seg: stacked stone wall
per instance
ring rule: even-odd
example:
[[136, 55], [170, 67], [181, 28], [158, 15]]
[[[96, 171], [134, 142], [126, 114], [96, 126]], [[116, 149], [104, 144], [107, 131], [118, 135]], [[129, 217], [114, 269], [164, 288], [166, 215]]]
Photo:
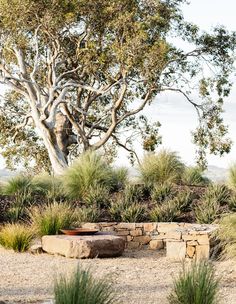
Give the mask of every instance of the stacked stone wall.
[[217, 227], [216, 225], [206, 225], [183, 223], [133, 223], [104, 222], [100, 223], [86, 223], [81, 226], [84, 228], [90, 228], [97, 229], [102, 232], [111, 233], [121, 237], [125, 239], [127, 249], [144, 249], [157, 250], [166, 248], [167, 257], [178, 259], [188, 258], [195, 259], [209, 258], [210, 252], [210, 248], [212, 245], [213, 234]]

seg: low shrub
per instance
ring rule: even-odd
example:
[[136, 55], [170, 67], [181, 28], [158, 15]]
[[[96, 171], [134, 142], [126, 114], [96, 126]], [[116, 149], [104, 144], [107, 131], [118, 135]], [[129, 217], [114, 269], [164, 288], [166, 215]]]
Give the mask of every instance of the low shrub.
[[216, 233], [217, 237], [220, 242], [220, 246], [222, 249], [222, 257], [227, 259], [230, 258], [236, 259], [236, 213], [233, 213], [226, 216], [222, 217], [220, 221], [219, 222], [219, 228]]
[[168, 298], [170, 304], [214, 304], [218, 303], [219, 280], [215, 277], [215, 273], [214, 269], [212, 265], [206, 261], [202, 261], [198, 263], [193, 263], [188, 269], [184, 266], [182, 271], [179, 275], [175, 280], [173, 289], [171, 293]]
[[92, 276], [88, 270], [82, 270], [79, 266], [76, 271], [74, 271], [70, 277], [68, 277], [61, 275], [56, 281], [54, 285], [54, 292], [55, 304], [110, 304], [115, 303], [116, 300], [112, 289], [110, 284], [103, 280], [95, 280]]
[[129, 184], [124, 188], [123, 197], [124, 201], [128, 204], [130, 203], [137, 202], [143, 200], [144, 196], [144, 192], [145, 190], [143, 185], [137, 184]]
[[203, 176], [203, 171], [198, 167], [189, 167], [185, 168], [182, 178], [182, 180], [183, 184], [188, 185], [202, 186], [205, 185], [209, 184], [209, 180], [208, 178]]
[[105, 186], [109, 191], [112, 187], [112, 168], [104, 161], [103, 161], [102, 157], [94, 152], [87, 152], [82, 154], [77, 161], [75, 161], [73, 165], [69, 167], [65, 173], [63, 181], [64, 183], [64, 189], [69, 198], [83, 200], [83, 198], [86, 193], [87, 189], [92, 188], [99, 186]]
[[146, 155], [141, 164], [140, 169], [141, 177], [144, 183], [150, 186], [157, 184], [161, 184], [167, 182], [171, 183], [175, 183], [179, 182], [184, 171], [184, 165], [179, 158], [175, 152], [171, 152], [166, 150], [162, 150], [157, 154], [150, 154]]
[[146, 210], [144, 206], [138, 203], [133, 203], [129, 206], [124, 206], [120, 213], [121, 220], [124, 222], [139, 222], [143, 220], [145, 216]]
[[62, 178], [51, 176], [48, 174], [42, 174], [34, 177], [32, 180], [33, 185], [37, 188], [39, 194], [44, 197], [50, 202], [56, 201], [60, 201], [65, 199], [65, 192], [63, 188]]
[[162, 184], [154, 185], [153, 190], [152, 188], [151, 195], [152, 201], [159, 203], [161, 203], [172, 198], [175, 193], [174, 188], [173, 190], [173, 185], [170, 183], [164, 183]]
[[232, 188], [234, 190], [236, 190], [236, 163], [234, 164], [229, 168], [228, 177], [228, 183], [231, 189]]
[[90, 186], [84, 194], [83, 197], [83, 202], [88, 206], [94, 206], [98, 208], [103, 208], [108, 206], [109, 204], [109, 192], [105, 186], [97, 185], [93, 186]]
[[175, 200], [168, 200], [170, 201], [166, 201], [161, 205], [157, 206], [150, 211], [150, 217], [151, 221], [156, 222], [171, 222], [177, 219], [181, 215], [181, 211], [178, 205]]
[[233, 193], [230, 198], [228, 202], [229, 209], [234, 212], [236, 212], [236, 193]]
[[111, 174], [111, 190], [114, 191], [118, 191], [125, 188], [125, 187], [128, 183], [128, 169], [124, 167], [119, 167], [117, 168], [113, 168]]
[[218, 201], [211, 199], [207, 199], [197, 204], [199, 205], [195, 206], [194, 211], [195, 217], [197, 222], [201, 224], [210, 224], [212, 223], [219, 217], [220, 213], [220, 205]]
[[108, 210], [111, 217], [111, 220], [116, 221], [121, 221], [121, 213], [124, 208], [124, 201], [120, 198], [116, 200], [111, 202], [111, 204]]
[[219, 203], [221, 205], [227, 204], [231, 194], [230, 191], [227, 186], [218, 184], [212, 184], [208, 186], [205, 193], [202, 198], [202, 200], [210, 201], [214, 201]]
[[76, 208], [75, 214], [77, 223], [79, 226], [81, 223], [92, 222], [97, 222], [98, 218], [99, 220], [100, 213], [99, 209], [98, 209], [95, 207], [84, 207], [80, 208]]
[[13, 249], [13, 250], [18, 252], [22, 252], [26, 251], [29, 247], [31, 243], [34, 236], [34, 235], [31, 228], [24, 225], [18, 224], [6, 224], [0, 231], [0, 244], [4, 247], [8, 249]]
[[173, 200], [181, 211], [184, 212], [189, 211], [191, 206], [191, 204], [194, 198], [194, 194], [190, 190], [186, 190], [186, 191], [179, 192]]
[[69, 204], [65, 203], [57, 203], [56, 202], [42, 206], [37, 206], [30, 208], [28, 212], [30, 220], [32, 226], [37, 232], [40, 236], [47, 235], [51, 235], [58, 234], [59, 230], [64, 228], [68, 228], [72, 226], [76, 221], [76, 216], [73, 208]]

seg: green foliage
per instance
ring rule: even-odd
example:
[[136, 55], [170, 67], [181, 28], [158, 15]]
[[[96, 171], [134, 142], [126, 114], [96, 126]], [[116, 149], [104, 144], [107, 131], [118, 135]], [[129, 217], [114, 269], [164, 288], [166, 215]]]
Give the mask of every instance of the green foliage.
[[105, 186], [97, 185], [93, 186], [90, 186], [86, 191], [83, 196], [83, 202], [88, 206], [94, 206], [98, 208], [100, 208], [107, 207], [107, 206], [109, 203], [109, 192]]
[[190, 210], [191, 204], [194, 198], [194, 196], [193, 192], [189, 190], [187, 190], [179, 192], [173, 200], [181, 211], [185, 212]]
[[234, 190], [236, 190], [236, 164], [234, 164], [229, 168], [228, 179], [228, 183], [231, 189], [232, 188]]
[[203, 171], [198, 167], [188, 167], [186, 168], [185, 169], [182, 178], [182, 182], [186, 185], [193, 185], [200, 186], [205, 185], [209, 183], [209, 179], [203, 176]]
[[152, 200], [158, 203], [161, 203], [165, 201], [166, 200], [168, 200], [173, 197], [174, 193], [173, 185], [170, 183], [166, 182], [162, 184], [160, 184], [154, 185], [154, 186], [151, 191], [151, 196]]
[[161, 205], [159, 205], [153, 208], [150, 212], [150, 217], [151, 221], [156, 222], [171, 222], [176, 220], [181, 215], [181, 211], [180, 208], [174, 199], [171, 200], [167, 201], [166, 201]]
[[8, 249], [13, 249], [13, 250], [18, 252], [22, 252], [26, 251], [29, 247], [34, 236], [31, 228], [24, 225], [16, 224], [6, 224], [0, 231], [0, 244], [4, 247]]
[[229, 209], [234, 212], [236, 212], [236, 193], [234, 193], [236, 192], [232, 193], [230, 198], [228, 202]]
[[125, 187], [128, 183], [128, 169], [124, 167], [117, 167], [119, 168], [115, 168], [112, 170], [111, 179], [112, 191], [118, 191], [125, 188]]
[[63, 183], [62, 178], [57, 177], [49, 175], [50, 174], [39, 174], [41, 175], [36, 175], [32, 180], [33, 185], [38, 189], [38, 193], [42, 196], [46, 198], [49, 202], [54, 201], [59, 201], [65, 198], [65, 195], [63, 187]]
[[170, 304], [214, 304], [218, 303], [219, 280], [215, 276], [215, 272], [213, 266], [209, 262], [205, 261], [198, 262], [200, 263], [195, 262], [187, 269], [185, 265], [182, 271], [179, 275], [175, 280], [173, 289], [171, 293], [168, 298]]
[[58, 234], [59, 230], [65, 228], [69, 228], [75, 223], [77, 219], [73, 208], [69, 204], [65, 203], [57, 203], [55, 202], [50, 204], [42, 206], [37, 206], [30, 208], [28, 212], [33, 229], [34, 228], [38, 235], [42, 236], [45, 235], [51, 235]]
[[220, 246], [222, 249], [222, 257], [228, 259], [226, 258], [231, 258], [236, 259], [236, 213], [234, 213], [223, 217], [220, 221], [219, 224], [219, 228], [216, 233], [217, 237], [220, 241]]
[[27, 176], [22, 175], [11, 178], [6, 184], [5, 183], [2, 190], [3, 194], [4, 194], [11, 197], [11, 202], [10, 207], [7, 211], [7, 217], [11, 222], [15, 222], [22, 218], [25, 213], [27, 205], [28, 206], [34, 201], [34, 197], [37, 192], [38, 192], [38, 188], [32, 183], [32, 178]]
[[143, 185], [137, 184], [129, 184], [125, 186], [123, 194], [123, 198], [124, 200], [127, 204], [132, 203], [138, 201], [136, 202], [143, 200], [144, 196], [145, 189]]
[[217, 184], [212, 184], [208, 186], [205, 193], [202, 198], [204, 200], [216, 201], [217, 202], [221, 205], [227, 204], [229, 199], [230, 199], [230, 190], [226, 187], [228, 186]]
[[17, 176], [12, 178], [4, 185], [3, 192], [6, 195], [12, 196], [14, 199], [18, 204], [22, 204], [29, 203], [33, 199], [33, 195], [37, 190], [32, 183], [32, 179], [31, 178], [27, 176], [21, 175], [22, 176]]
[[54, 290], [55, 304], [109, 304], [116, 303], [115, 296], [110, 284], [103, 280], [95, 280], [92, 276], [88, 270], [82, 270], [79, 266], [76, 271], [75, 271], [68, 277], [61, 275], [56, 281], [54, 286]]
[[213, 199], [207, 199], [197, 204], [199, 205], [195, 206], [194, 211], [197, 222], [201, 224], [210, 224], [214, 222], [219, 216], [221, 212], [220, 211], [220, 206], [219, 202]]
[[162, 150], [157, 154], [152, 154], [146, 155], [141, 164], [140, 169], [141, 176], [144, 183], [148, 185], [152, 186], [156, 184], [171, 183], [175, 183], [179, 182], [184, 171], [184, 165], [176, 154], [175, 152], [171, 152], [166, 150]]
[[86, 152], [80, 156], [78, 160], [70, 167], [66, 171], [63, 179], [65, 191], [68, 196], [75, 199], [83, 200], [84, 196], [86, 195], [87, 189], [95, 188], [99, 186], [107, 187], [108, 191], [111, 187], [112, 168], [108, 164], [104, 162], [101, 156], [93, 152]]
[[144, 206], [139, 203], [133, 203], [128, 206], [123, 206], [123, 207], [120, 212], [120, 216], [122, 221], [125, 222], [139, 222], [143, 220], [145, 216], [146, 210]]
[[111, 202], [111, 204], [108, 210], [112, 220], [115, 221], [121, 221], [121, 213], [122, 211], [126, 206], [128, 209], [129, 205], [128, 203], [125, 207], [124, 201], [120, 198], [116, 200]]
[[76, 208], [75, 214], [76, 216], [76, 220], [79, 225], [82, 223], [91, 222], [97, 222], [99, 218], [100, 214], [100, 210], [95, 207], [83, 207], [81, 208]]

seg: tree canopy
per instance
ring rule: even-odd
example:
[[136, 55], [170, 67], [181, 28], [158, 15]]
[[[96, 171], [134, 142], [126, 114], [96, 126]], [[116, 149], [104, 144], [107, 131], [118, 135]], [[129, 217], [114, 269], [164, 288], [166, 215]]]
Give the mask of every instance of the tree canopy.
[[[0, 0], [0, 82], [8, 88], [0, 102], [0, 124], [1, 128], [0, 141], [1, 152], [6, 159], [8, 164], [14, 166], [23, 160], [28, 165], [34, 159], [39, 168], [52, 166], [55, 173], [61, 173], [75, 156], [88, 149], [113, 149], [117, 146], [125, 147], [133, 156], [132, 142], [140, 136], [143, 141], [143, 149], [153, 151], [160, 142], [159, 123], [152, 123], [142, 114], [142, 110], [155, 99], [158, 94], [165, 91], [173, 91], [183, 95], [187, 102], [191, 103], [198, 113], [199, 125], [193, 135], [194, 141], [198, 147], [198, 161], [204, 165], [206, 151], [222, 154], [230, 150], [231, 141], [227, 137], [227, 128], [224, 124], [221, 116], [224, 97], [229, 96], [231, 85], [230, 78], [233, 68], [233, 54], [235, 46], [235, 33], [230, 33], [223, 27], [217, 27], [211, 33], [201, 32], [197, 26], [184, 20], [181, 9], [186, 0], [71, 0], [24, 0]], [[188, 45], [187, 51], [174, 44], [176, 37]], [[197, 91], [201, 99], [198, 103], [191, 94]]]

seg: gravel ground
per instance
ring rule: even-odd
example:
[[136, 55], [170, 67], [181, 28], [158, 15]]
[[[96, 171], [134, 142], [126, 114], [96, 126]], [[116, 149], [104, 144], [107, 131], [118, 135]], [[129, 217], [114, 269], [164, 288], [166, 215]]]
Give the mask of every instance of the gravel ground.
[[[37, 255], [33, 255], [26, 253], [19, 254], [0, 248], [0, 300], [10, 303], [34, 303], [52, 298], [53, 288], [53, 281], [56, 275], [60, 273], [71, 272], [79, 263], [84, 267], [89, 267], [95, 277], [100, 277], [107, 276], [112, 283], [120, 299], [121, 303], [138, 304], [152, 304], [157, 303], [168, 304], [167, 297], [172, 285], [173, 278], [181, 268], [181, 263], [168, 260], [162, 252], [144, 251], [133, 252], [129, 251], [125, 252], [124, 257], [109, 259], [101, 259], [81, 260], [67, 259], [63, 257], [44, 254]], [[215, 262], [217, 276], [221, 276], [220, 297], [220, 303], [227, 304], [236, 304], [236, 262], [230, 261]]]

